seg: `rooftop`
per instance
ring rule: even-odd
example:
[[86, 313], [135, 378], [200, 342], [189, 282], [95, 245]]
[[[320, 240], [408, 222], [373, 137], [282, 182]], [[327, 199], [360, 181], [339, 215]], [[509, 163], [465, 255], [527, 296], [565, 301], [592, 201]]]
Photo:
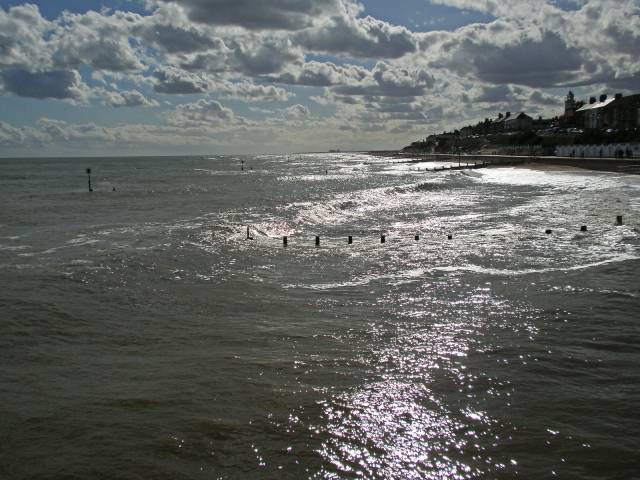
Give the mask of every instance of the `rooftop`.
[[580, 112], [602, 108], [608, 105], [616, 100], [615, 97], [611, 97], [601, 102], [596, 102], [592, 104], [587, 104], [576, 111]]

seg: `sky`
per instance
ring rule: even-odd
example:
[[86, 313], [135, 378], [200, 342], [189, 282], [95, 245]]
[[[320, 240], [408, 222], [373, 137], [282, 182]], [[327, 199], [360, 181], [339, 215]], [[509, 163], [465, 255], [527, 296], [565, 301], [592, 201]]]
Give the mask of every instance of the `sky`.
[[564, 98], [570, 89], [581, 99], [606, 93], [640, 93], [640, 0], [219, 0], [0, 0], [0, 156], [162, 155], [280, 153], [309, 151], [395, 149], [438, 132], [462, 127], [508, 111], [547, 117], [562, 115]]

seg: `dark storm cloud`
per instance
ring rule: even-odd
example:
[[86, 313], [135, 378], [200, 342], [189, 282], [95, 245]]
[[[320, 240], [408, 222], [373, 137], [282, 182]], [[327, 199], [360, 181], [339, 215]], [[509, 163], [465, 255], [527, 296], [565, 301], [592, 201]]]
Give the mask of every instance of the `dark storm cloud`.
[[471, 100], [474, 102], [487, 103], [497, 103], [514, 100], [514, 92], [511, 86], [505, 85], [498, 85], [496, 86], [482, 86], [479, 94]]
[[528, 38], [501, 47], [484, 41], [478, 42], [471, 38], [465, 38], [456, 44], [444, 46], [445, 51], [450, 49], [450, 54], [433, 63], [433, 67], [448, 68], [463, 76], [471, 76], [485, 82], [496, 84], [517, 84], [535, 87], [551, 87], [568, 83], [580, 72], [583, 62], [580, 50], [567, 45], [556, 33], [546, 32], [540, 40]]

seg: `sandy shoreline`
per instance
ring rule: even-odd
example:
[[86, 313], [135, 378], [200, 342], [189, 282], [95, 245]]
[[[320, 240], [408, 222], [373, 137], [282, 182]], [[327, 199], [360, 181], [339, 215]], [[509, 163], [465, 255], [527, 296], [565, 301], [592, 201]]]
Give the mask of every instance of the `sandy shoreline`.
[[503, 155], [463, 155], [459, 156], [452, 154], [423, 154], [394, 151], [381, 151], [377, 152], [366, 152], [371, 155], [399, 159], [403, 159], [408, 163], [447, 162], [456, 163], [463, 163], [484, 162], [489, 163], [493, 167], [503, 164], [513, 166], [525, 166], [531, 169], [552, 171], [584, 169], [598, 171], [603, 171], [632, 174], [640, 174], [640, 158], [584, 158], [548, 156], [538, 157]]

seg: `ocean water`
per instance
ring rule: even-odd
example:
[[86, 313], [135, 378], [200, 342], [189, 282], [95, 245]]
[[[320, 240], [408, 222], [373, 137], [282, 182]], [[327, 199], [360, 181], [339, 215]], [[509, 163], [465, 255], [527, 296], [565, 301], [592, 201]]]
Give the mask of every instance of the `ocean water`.
[[[563, 169], [503, 168], [433, 173], [382, 158], [350, 153], [294, 156], [62, 159], [0, 159], [0, 479], [470, 479], [501, 478], [621, 479], [640, 478], [640, 176]], [[85, 168], [92, 168], [94, 193], [87, 193]], [[624, 215], [624, 225], [616, 226], [616, 215]]]

